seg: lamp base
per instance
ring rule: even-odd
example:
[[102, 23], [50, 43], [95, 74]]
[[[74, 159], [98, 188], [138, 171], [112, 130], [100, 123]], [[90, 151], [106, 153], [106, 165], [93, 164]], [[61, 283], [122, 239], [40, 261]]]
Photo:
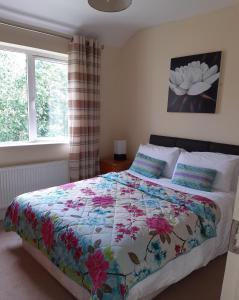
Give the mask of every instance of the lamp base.
[[121, 161], [123, 161], [127, 159], [127, 155], [125, 154], [114, 154], [114, 160]]

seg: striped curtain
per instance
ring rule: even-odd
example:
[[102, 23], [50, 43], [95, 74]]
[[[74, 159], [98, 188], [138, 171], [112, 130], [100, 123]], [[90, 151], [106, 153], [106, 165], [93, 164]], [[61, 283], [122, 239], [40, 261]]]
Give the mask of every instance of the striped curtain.
[[69, 157], [70, 179], [72, 181], [76, 181], [88, 178], [93, 177], [99, 174], [99, 132], [100, 128], [99, 124], [100, 114], [100, 69], [101, 49], [98, 41], [93, 39], [88, 39], [84, 37], [75, 37], [69, 46], [69, 69], [68, 78], [69, 100], [69, 117], [70, 139], [70, 153]]

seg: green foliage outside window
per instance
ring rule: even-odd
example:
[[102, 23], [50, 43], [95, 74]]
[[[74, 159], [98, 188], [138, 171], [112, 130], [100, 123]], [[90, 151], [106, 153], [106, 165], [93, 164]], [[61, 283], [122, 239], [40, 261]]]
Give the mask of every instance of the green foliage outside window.
[[[27, 57], [24, 53], [20, 53], [0, 50], [0, 142], [21, 141], [26, 141], [29, 139], [28, 128], [28, 98], [27, 75]], [[67, 65], [65, 64], [50, 60], [35, 58], [35, 95], [36, 93], [35, 105], [37, 120], [37, 138], [48, 137], [63, 137], [68, 135], [68, 120], [67, 97]]]
[[68, 136], [68, 123], [67, 94], [67, 66], [63, 64], [52, 61], [48, 61], [40, 59], [37, 59], [35, 63], [36, 92], [36, 101], [37, 123], [38, 124], [37, 129], [38, 137], [51, 137]]
[[0, 142], [15, 141], [24, 141], [28, 140], [28, 117], [27, 94], [26, 62], [26, 54], [2, 51], [0, 49]]

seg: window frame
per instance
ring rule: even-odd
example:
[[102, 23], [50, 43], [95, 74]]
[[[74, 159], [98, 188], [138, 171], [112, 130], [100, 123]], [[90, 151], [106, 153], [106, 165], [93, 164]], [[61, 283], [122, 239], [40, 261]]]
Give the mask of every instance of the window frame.
[[12, 52], [24, 53], [26, 56], [26, 68], [27, 90], [28, 118], [28, 141], [16, 141], [0, 142], [0, 147], [5, 146], [9, 146], [41, 144], [54, 144], [69, 143], [69, 137], [44, 137], [46, 138], [37, 137], [37, 127], [36, 102], [36, 92], [35, 69], [35, 59], [41, 59], [55, 62], [65, 64], [67, 65], [68, 61], [68, 55], [66, 54], [58, 53], [46, 50], [38, 49], [24, 46], [5, 43], [0, 42], [0, 50]]

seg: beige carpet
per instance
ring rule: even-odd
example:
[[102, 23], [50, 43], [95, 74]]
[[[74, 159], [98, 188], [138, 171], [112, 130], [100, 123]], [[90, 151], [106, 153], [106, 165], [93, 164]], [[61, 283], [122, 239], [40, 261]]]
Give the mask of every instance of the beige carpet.
[[[0, 230], [0, 300], [73, 300], [74, 298], [35, 261], [21, 247], [21, 239], [14, 233], [6, 233]], [[169, 288], [159, 295], [155, 300], [219, 300], [225, 266], [226, 257], [224, 256], [212, 261], [208, 266], [193, 273], [185, 279]]]

